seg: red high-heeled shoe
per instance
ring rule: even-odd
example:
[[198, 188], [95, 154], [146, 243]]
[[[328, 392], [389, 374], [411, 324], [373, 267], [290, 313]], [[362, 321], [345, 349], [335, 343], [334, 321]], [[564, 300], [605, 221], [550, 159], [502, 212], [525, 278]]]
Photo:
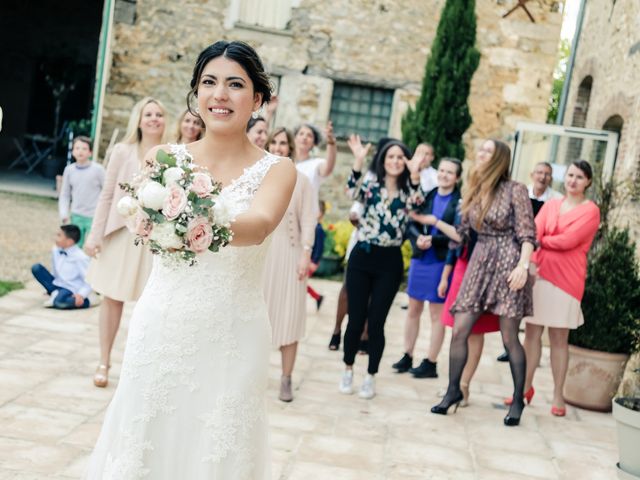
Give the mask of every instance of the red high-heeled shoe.
[[566, 414], [566, 407], [557, 407], [552, 405], [551, 410], [551, 414], [554, 416], [560, 417], [564, 417]]
[[[532, 385], [529, 390], [527, 390], [524, 394], [524, 398], [526, 402], [528, 406], [531, 402], [535, 393], [535, 389]], [[512, 404], [513, 402], [513, 397], [509, 397], [505, 399], [504, 400], [504, 404], [508, 406]]]

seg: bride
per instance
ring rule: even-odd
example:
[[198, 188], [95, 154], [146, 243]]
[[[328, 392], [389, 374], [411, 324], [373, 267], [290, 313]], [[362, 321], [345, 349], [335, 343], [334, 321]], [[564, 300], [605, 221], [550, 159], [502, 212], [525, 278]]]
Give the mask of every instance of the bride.
[[194, 67], [188, 103], [206, 124], [206, 134], [202, 139], [187, 146], [160, 146], [150, 151], [147, 157], [155, 157], [158, 148], [191, 154], [195, 163], [205, 167], [224, 188], [221, 195], [235, 220], [231, 225], [234, 235], [231, 246], [201, 255], [195, 266], [169, 264], [156, 256], [149, 281], [133, 312], [119, 384], [106, 414], [101, 433], [89, 462], [87, 478], [123, 480], [147, 478], [152, 480], [169, 479], [270, 479], [267, 423], [264, 406], [271, 332], [262, 294], [261, 278], [268, 245], [265, 241], [281, 220], [289, 202], [296, 180], [296, 170], [291, 162], [265, 152], [252, 145], [245, 133], [248, 117], [270, 99], [270, 84], [259, 57], [251, 47], [241, 42], [220, 41], [204, 49]]

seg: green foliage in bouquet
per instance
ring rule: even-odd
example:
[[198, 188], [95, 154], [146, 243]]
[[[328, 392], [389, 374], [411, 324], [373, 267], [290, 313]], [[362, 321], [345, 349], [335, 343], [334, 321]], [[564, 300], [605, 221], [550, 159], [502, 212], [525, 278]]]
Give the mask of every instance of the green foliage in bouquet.
[[[170, 154], [163, 150], [159, 148], [156, 155], [156, 159], [160, 165], [161, 164], [165, 165], [168, 167], [176, 167], [177, 163], [175, 156]], [[154, 180], [161, 181], [161, 175]]]
[[640, 329], [640, 276], [638, 263], [635, 257], [635, 244], [630, 240], [628, 229], [621, 230], [610, 226], [595, 245], [589, 255], [584, 296], [582, 302], [582, 309], [585, 321], [583, 326], [570, 332], [569, 342], [574, 345], [588, 349], [611, 353], [620, 353], [631, 354], [638, 346], [638, 333]]

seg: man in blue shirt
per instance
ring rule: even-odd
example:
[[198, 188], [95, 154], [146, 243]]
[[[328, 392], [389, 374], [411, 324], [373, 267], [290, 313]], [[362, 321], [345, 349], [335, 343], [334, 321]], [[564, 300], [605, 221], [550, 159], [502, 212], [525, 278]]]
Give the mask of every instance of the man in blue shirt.
[[81, 234], [80, 229], [75, 225], [63, 225], [56, 234], [55, 241], [56, 246], [52, 250], [52, 257], [53, 275], [41, 264], [33, 265], [32, 272], [37, 281], [45, 288], [50, 298], [45, 301], [44, 306], [59, 309], [89, 308], [90, 304], [89, 296], [92, 290], [90, 285], [86, 282], [85, 277], [90, 259], [76, 244], [80, 238]]

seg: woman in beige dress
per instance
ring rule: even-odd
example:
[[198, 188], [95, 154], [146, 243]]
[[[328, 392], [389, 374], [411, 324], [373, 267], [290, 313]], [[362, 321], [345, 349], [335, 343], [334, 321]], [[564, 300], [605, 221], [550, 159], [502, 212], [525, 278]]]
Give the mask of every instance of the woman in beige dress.
[[123, 182], [129, 182], [139, 170], [145, 154], [149, 149], [162, 143], [165, 131], [166, 108], [157, 100], [146, 96], [134, 106], [129, 121], [127, 132], [123, 141], [114, 146], [107, 166], [105, 182], [97, 206], [90, 233], [84, 247], [87, 254], [93, 257], [87, 273], [87, 280], [95, 291], [103, 295], [104, 299], [101, 306], [99, 324], [101, 358], [94, 377], [94, 384], [98, 387], [107, 387], [111, 351], [119, 326], [125, 301], [134, 301], [138, 299], [143, 290], [151, 269], [151, 254], [146, 247], [134, 245], [134, 237], [125, 226], [124, 218], [117, 211], [117, 203], [126, 193], [118, 186]]
[[[310, 182], [304, 174], [297, 172], [297, 178], [294, 192], [284, 217], [272, 235], [272, 239], [265, 266], [264, 281], [264, 293], [272, 329], [272, 345], [280, 349], [282, 358], [282, 373], [279, 400], [286, 402], [292, 401], [291, 377], [296, 357], [298, 342], [304, 334], [306, 315], [306, 297], [307, 275], [317, 219], [317, 211], [314, 203], [315, 195]], [[293, 138], [285, 128], [278, 128], [270, 135], [267, 145], [270, 153], [285, 157], [290, 156], [293, 152]]]

